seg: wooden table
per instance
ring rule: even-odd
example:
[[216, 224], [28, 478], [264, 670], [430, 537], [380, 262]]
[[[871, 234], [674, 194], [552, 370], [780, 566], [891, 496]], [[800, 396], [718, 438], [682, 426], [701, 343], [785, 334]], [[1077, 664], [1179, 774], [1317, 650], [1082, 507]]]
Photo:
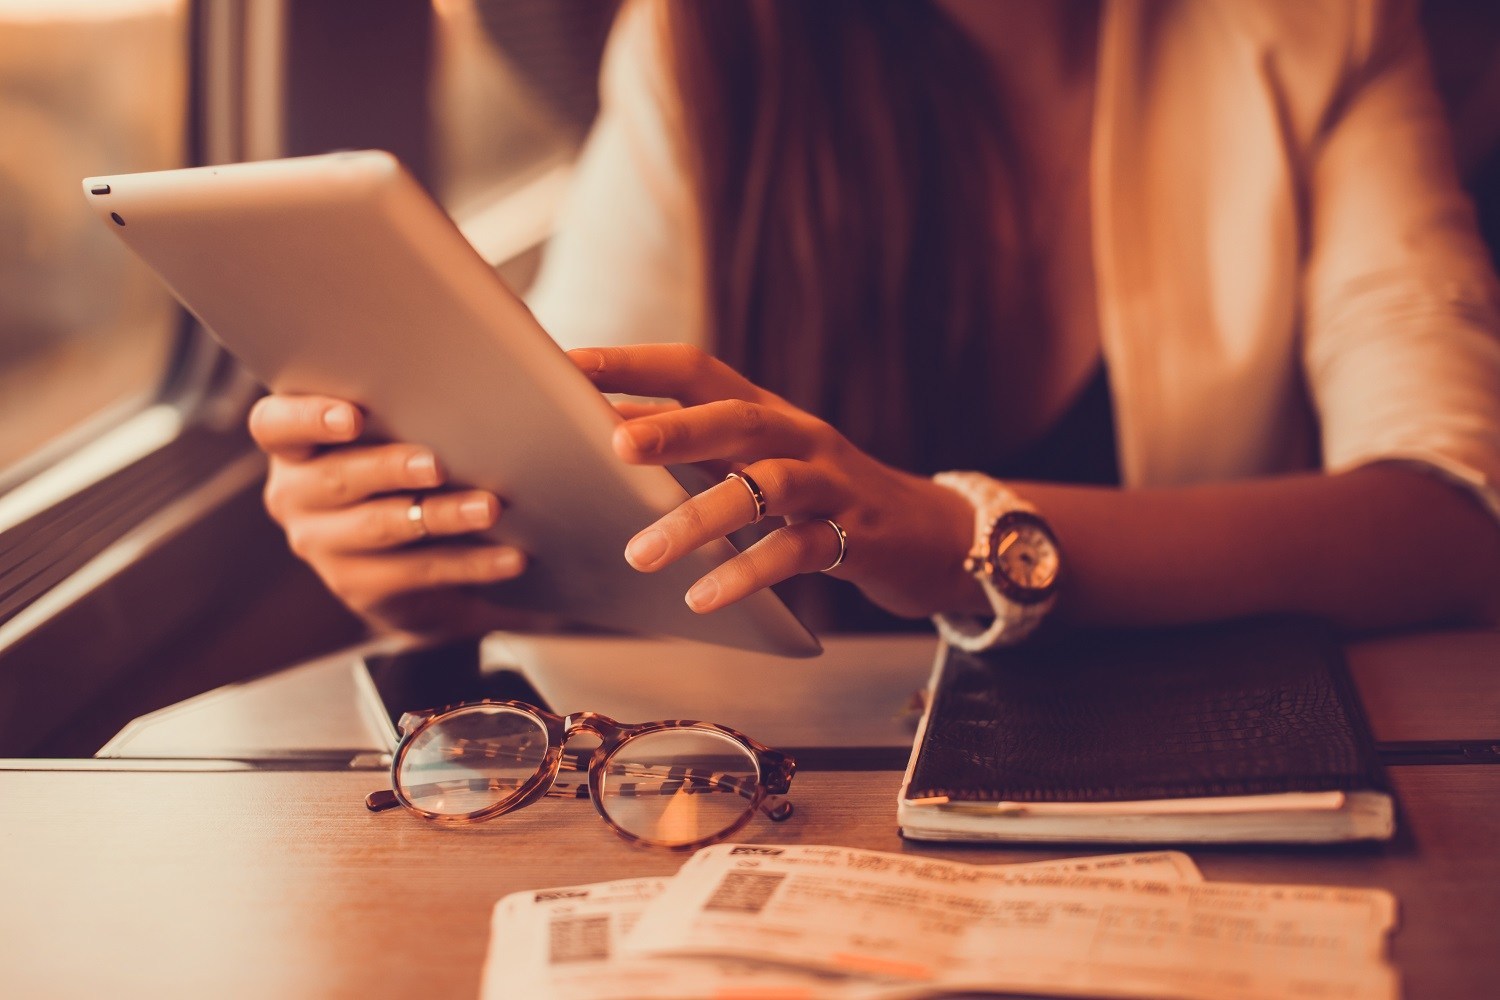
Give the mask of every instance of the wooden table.
[[1392, 637], [1356, 643], [1347, 650], [1349, 664], [1377, 741], [1443, 741], [1496, 742], [1500, 735], [1500, 631], [1469, 630], [1444, 633]]
[[[382, 782], [370, 772], [81, 772], [0, 771], [0, 794], [8, 819], [0, 833], [0, 930], [7, 997], [293, 997], [476, 997], [492, 905], [508, 892], [675, 871], [683, 856], [632, 847], [612, 835], [583, 800], [549, 800], [514, 816], [470, 829], [441, 829], [401, 813], [368, 814], [361, 796]], [[1410, 999], [1490, 996], [1500, 975], [1495, 929], [1500, 920], [1500, 767], [1459, 765], [1393, 768], [1405, 820], [1400, 841], [1380, 847], [1192, 851], [1208, 879], [1380, 886], [1396, 893], [1403, 911], [1393, 951]], [[826, 843], [978, 862], [1023, 861], [1090, 853], [1049, 849], [955, 849], [904, 843], [892, 825], [898, 775], [888, 772], [815, 772], [799, 775], [794, 786], [798, 814], [783, 825], [757, 820], [741, 838], [753, 842]]]
[[[265, 769], [217, 762], [97, 761], [0, 763], [0, 995], [20, 997], [146, 996], [287, 997], [477, 996], [491, 906], [508, 892], [675, 871], [683, 856], [632, 847], [613, 836], [583, 801], [550, 800], [499, 821], [458, 831], [433, 827], [400, 812], [370, 814], [362, 796], [387, 781], [380, 771]], [[1467, 742], [1472, 750], [1500, 744], [1500, 633], [1468, 633], [1359, 646], [1351, 657], [1377, 733], [1405, 763], [1390, 767], [1401, 808], [1400, 837], [1391, 844], [1316, 848], [1198, 849], [1191, 852], [1208, 879], [1377, 886], [1396, 893], [1403, 914], [1392, 950], [1410, 999], [1494, 996], [1500, 970], [1500, 768], [1480, 754], [1461, 764], [1430, 763], [1444, 757], [1407, 753], [1413, 743]], [[800, 772], [792, 789], [798, 815], [782, 826], [757, 818], [739, 839], [754, 842], [824, 843], [999, 864], [1090, 853], [1087, 849], [951, 848], [904, 843], [893, 826], [899, 775], [891, 770]]]

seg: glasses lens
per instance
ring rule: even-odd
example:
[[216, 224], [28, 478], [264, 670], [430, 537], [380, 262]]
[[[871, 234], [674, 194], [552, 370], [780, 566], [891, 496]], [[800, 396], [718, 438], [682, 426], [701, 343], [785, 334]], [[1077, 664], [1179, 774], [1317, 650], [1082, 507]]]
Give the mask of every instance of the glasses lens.
[[401, 762], [396, 778], [401, 791], [412, 804], [433, 814], [460, 816], [491, 808], [511, 798], [538, 773], [547, 752], [547, 734], [541, 722], [530, 714], [509, 708], [483, 705], [456, 710], [433, 721], [412, 740]]
[[669, 729], [643, 734], [626, 742], [608, 759], [601, 781], [600, 806], [613, 823], [626, 832], [649, 843], [666, 846], [684, 845], [718, 836], [738, 824], [752, 808], [759, 783], [758, 763], [748, 748], [728, 737], [710, 730]]

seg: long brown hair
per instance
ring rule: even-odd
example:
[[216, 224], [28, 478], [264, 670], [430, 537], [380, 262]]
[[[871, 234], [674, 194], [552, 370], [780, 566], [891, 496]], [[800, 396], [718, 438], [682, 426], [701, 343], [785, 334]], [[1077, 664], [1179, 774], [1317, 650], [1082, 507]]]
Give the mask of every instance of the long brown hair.
[[1002, 363], [1025, 369], [1039, 333], [1030, 264], [1024, 252], [1020, 170], [985, 57], [956, 25], [930, 3], [892, 0], [666, 0], [666, 31], [683, 105], [683, 125], [695, 175], [705, 249], [708, 317], [716, 352], [753, 379], [831, 421], [860, 445], [885, 460], [920, 473], [946, 467], [993, 467], [1000, 457], [982, 424], [994, 393], [1002, 392]]

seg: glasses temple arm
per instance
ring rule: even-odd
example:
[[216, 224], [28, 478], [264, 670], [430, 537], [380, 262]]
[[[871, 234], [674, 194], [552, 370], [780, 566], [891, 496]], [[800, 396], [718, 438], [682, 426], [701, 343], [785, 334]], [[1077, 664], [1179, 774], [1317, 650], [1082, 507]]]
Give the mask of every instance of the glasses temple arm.
[[385, 811], [400, 806], [400, 802], [393, 790], [386, 789], [372, 792], [367, 795], [365, 799], [366, 808], [372, 812]]

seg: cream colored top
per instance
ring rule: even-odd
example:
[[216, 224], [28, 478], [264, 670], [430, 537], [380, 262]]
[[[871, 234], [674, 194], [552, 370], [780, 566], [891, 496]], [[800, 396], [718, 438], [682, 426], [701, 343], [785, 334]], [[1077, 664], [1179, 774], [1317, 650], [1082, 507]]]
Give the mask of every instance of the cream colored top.
[[[1364, 0], [1286, 3], [1239, 0], [1105, 0], [1100, 28], [1090, 179], [1100, 338], [1114, 396], [1122, 478], [1128, 486], [1163, 486], [1308, 469], [1318, 457], [1330, 472], [1384, 460], [1414, 461], [1468, 487], [1500, 518], [1500, 292], [1453, 168], [1448, 131], [1432, 87], [1413, 4]], [[540, 319], [566, 347], [662, 341], [707, 342], [696, 214], [654, 7], [629, 7], [610, 42], [602, 78], [602, 107], [531, 301]]]

